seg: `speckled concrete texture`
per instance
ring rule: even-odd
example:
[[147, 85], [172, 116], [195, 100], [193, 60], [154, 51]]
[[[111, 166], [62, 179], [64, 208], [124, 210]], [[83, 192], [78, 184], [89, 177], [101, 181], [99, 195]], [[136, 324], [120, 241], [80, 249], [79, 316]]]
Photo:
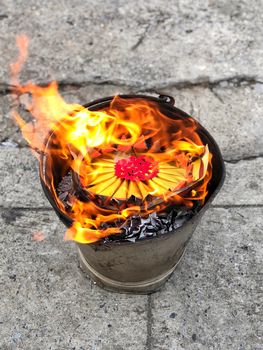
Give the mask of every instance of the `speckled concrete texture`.
[[53, 77], [57, 80], [65, 82], [112, 81], [130, 85], [153, 87], [181, 82], [217, 81], [237, 76], [251, 79], [262, 80], [262, 4], [260, 0], [242, 1], [214, 0], [198, 1], [186, 0], [175, 1], [163, 0], [142, 1], [110, 0], [91, 0], [84, 2], [80, 0], [47, 1], [33, 0], [21, 1], [2, 0], [0, 28], [1, 35], [0, 80], [6, 83], [7, 76], [4, 68], [15, 55], [16, 49], [13, 44], [15, 35], [22, 32], [28, 34], [31, 38], [30, 60], [26, 67], [25, 76], [44, 81]]
[[[0, 349], [7, 350], [243, 350], [262, 350], [262, 281], [263, 181], [263, 89], [262, 2], [257, 0], [245, 1], [210, 0], [150, 1], [67, 1], [22, 1], [0, 0], [0, 254]], [[30, 36], [30, 53], [22, 75], [23, 81], [30, 79], [38, 83], [46, 83], [53, 79], [58, 80], [61, 93], [68, 102], [84, 103], [97, 98], [122, 93], [166, 93], [175, 97], [175, 105], [198, 119], [212, 134], [220, 146], [226, 165], [226, 179], [224, 187], [204, 216], [187, 248], [186, 254], [173, 275], [159, 292], [146, 296], [115, 294], [101, 289], [79, 270], [75, 244], [63, 240], [64, 226], [60, 223], [43, 194], [39, 183], [37, 162], [19, 132], [11, 117], [12, 100], [9, 89], [8, 65], [16, 56], [15, 35], [22, 32]], [[35, 234], [42, 237], [41, 241], [34, 241]]]

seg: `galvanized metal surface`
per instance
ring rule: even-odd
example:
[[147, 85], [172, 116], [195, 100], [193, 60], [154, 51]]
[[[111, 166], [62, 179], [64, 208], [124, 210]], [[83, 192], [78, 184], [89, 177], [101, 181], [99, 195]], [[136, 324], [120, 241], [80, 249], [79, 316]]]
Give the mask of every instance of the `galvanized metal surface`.
[[105, 276], [101, 274], [88, 263], [80, 248], [78, 250], [81, 269], [89, 275], [93, 279], [94, 283], [107, 290], [116, 292], [117, 291], [121, 293], [148, 294], [159, 290], [171, 275], [180, 261], [184, 254], [185, 250], [184, 248], [181, 253], [182, 254], [178, 254], [178, 259], [176, 264], [171, 269], [156, 277], [151, 279], [146, 279], [140, 282], [124, 282], [112, 279]]
[[[199, 134], [205, 144], [207, 143], [213, 155], [212, 161], [213, 169], [213, 174], [210, 184], [210, 188], [204, 205], [200, 211], [180, 228], [166, 234], [155, 237], [149, 237], [145, 239], [133, 242], [114, 242], [106, 243], [99, 241], [92, 244], [78, 244], [82, 268], [89, 273], [96, 283], [108, 289], [122, 292], [135, 293], [150, 293], [160, 288], [171, 274], [179, 261], [186, 246], [203, 214], [219, 191], [223, 183], [225, 175], [224, 163], [219, 149], [215, 141], [206, 129], [199, 124]], [[123, 95], [120, 97], [129, 99], [135, 97], [154, 101], [158, 103], [161, 111], [171, 118], [174, 116], [182, 118], [189, 118], [189, 115], [173, 106], [173, 98], [163, 96], [159, 99], [151, 96], [139, 95]], [[46, 175], [45, 170], [46, 165], [51, 160], [46, 156], [42, 156], [40, 162], [40, 172], [45, 180], [41, 179], [42, 186], [45, 194], [61, 220], [68, 226], [72, 225], [72, 220], [60, 210], [54, 200], [53, 196], [45, 182], [49, 180]], [[108, 97], [94, 101], [85, 106], [92, 110], [98, 110], [108, 105], [111, 101], [113, 97]], [[59, 168], [54, 167], [55, 183], [59, 181]], [[52, 133], [48, 138], [46, 144], [48, 148], [53, 136]]]

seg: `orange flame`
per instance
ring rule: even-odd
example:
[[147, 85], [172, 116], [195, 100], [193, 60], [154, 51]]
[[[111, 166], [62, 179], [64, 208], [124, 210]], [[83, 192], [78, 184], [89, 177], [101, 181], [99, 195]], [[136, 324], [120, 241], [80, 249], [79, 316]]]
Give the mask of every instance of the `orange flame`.
[[[74, 240], [81, 243], [90, 243], [113, 234], [120, 233], [125, 220], [132, 215], [147, 215], [154, 211], [163, 211], [170, 204], [179, 204], [191, 207], [196, 200], [203, 202], [208, 192], [207, 185], [211, 177], [211, 154], [198, 135], [196, 122], [191, 118], [173, 120], [164, 115], [159, 109], [156, 103], [141, 98], [125, 99], [116, 96], [109, 106], [97, 111], [90, 110], [80, 105], [66, 103], [60, 95], [56, 82], [51, 82], [48, 86], [42, 87], [29, 82], [23, 85], [19, 84], [18, 77], [27, 56], [27, 37], [19, 36], [17, 42], [20, 54], [16, 62], [11, 65], [12, 80], [15, 95], [29, 94], [30, 98], [26, 106], [33, 116], [33, 121], [28, 123], [22, 117], [17, 110], [13, 110], [13, 115], [30, 147], [36, 151], [36, 156], [40, 152], [55, 156], [64, 162], [64, 168], [73, 173], [83, 189], [89, 196], [90, 200], [84, 202], [76, 196], [71, 199], [69, 211], [58, 195], [54, 183], [54, 175], [48, 166], [46, 170], [51, 181], [47, 183], [61, 211], [72, 218], [73, 224], [66, 234], [66, 239]], [[108, 201], [114, 198], [119, 200], [118, 208], [98, 204], [97, 196]], [[116, 169], [117, 165], [121, 172], [127, 163], [131, 167], [133, 160], [138, 168], [125, 170], [121, 177]], [[55, 135], [53, 147], [47, 148], [46, 140], [49, 135]], [[131, 204], [127, 201], [132, 196], [136, 197], [138, 202]], [[144, 180], [145, 169], [153, 172]]]

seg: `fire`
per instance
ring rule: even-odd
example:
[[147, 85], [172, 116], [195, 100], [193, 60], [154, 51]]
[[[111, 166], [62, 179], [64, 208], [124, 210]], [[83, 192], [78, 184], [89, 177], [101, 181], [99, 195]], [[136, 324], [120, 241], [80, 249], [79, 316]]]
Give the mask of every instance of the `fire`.
[[[27, 94], [29, 98], [26, 107], [31, 113], [33, 118], [31, 122], [26, 122], [16, 109], [13, 115], [27, 141], [39, 160], [40, 154], [63, 161], [63, 174], [72, 174], [73, 183], [86, 195], [86, 200], [82, 200], [77, 194], [71, 198], [70, 208], [66, 207], [58, 195], [53, 174], [49, 165], [45, 170], [46, 174], [41, 174], [43, 181], [47, 176], [52, 181], [46, 182], [60, 210], [73, 220], [72, 227], [66, 232], [66, 239], [74, 240], [81, 243], [92, 243], [104, 237], [121, 232], [121, 227], [130, 216], [135, 215], [146, 216], [155, 211], [163, 211], [173, 203], [191, 207], [196, 200], [203, 203], [208, 192], [207, 185], [212, 175], [211, 164], [212, 155], [207, 146], [203, 144], [198, 132], [196, 123], [193, 118], [179, 119], [172, 119], [163, 114], [155, 102], [140, 98], [124, 99], [116, 95], [109, 106], [97, 111], [90, 110], [80, 105], [66, 103], [58, 92], [57, 82], [52, 82], [47, 86], [39, 86], [32, 83], [19, 84], [18, 77], [27, 56], [27, 38], [22, 36], [17, 39], [20, 54], [16, 62], [11, 65], [12, 81], [15, 96]], [[47, 147], [47, 141], [52, 138], [51, 146]]]

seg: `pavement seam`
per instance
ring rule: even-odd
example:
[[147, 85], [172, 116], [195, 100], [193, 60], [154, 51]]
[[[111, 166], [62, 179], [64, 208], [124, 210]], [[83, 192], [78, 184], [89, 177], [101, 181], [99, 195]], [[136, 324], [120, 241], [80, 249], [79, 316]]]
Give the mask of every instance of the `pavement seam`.
[[152, 339], [152, 324], [153, 320], [152, 305], [153, 301], [152, 300], [152, 295], [150, 294], [148, 295], [147, 296], [147, 331], [146, 346], [146, 350], [152, 350], [152, 344], [153, 346]]
[[219, 209], [223, 209], [240, 208], [245, 208], [243, 209], [250, 208], [263, 208], [263, 204], [229, 204], [229, 205], [227, 204], [223, 205], [225, 204], [220, 205], [219, 203], [218, 205], [214, 204], [216, 205], [211, 205], [211, 208]]
[[250, 155], [235, 159], [224, 159], [224, 162], [231, 164], [235, 164], [241, 161], [249, 161], [254, 160], [259, 158], [263, 158], [263, 153], [261, 153], [257, 155]]
[[[212, 89], [219, 86], [223, 83], [233, 84], [234, 87], [241, 87], [244, 85], [248, 85], [263, 84], [263, 80], [256, 79], [254, 76], [244, 75], [234, 75], [227, 78], [221, 78], [213, 80], [206, 79], [200, 78], [195, 81], [187, 80], [178, 81], [162, 82], [158, 84], [155, 83], [154, 86], [146, 86], [137, 81], [132, 82], [128, 83], [123, 80], [113, 79], [89, 80], [77, 82], [68, 80], [58, 81], [58, 87], [62, 89], [70, 87], [81, 88], [90, 85], [111, 85], [121, 87], [121, 86], [131, 88], [141, 88], [140, 92], [155, 92], [159, 89], [175, 88], [179, 89], [189, 89], [197, 87], [209, 88]], [[0, 94], [3, 95], [11, 94], [14, 89], [14, 86], [0, 81]], [[39, 86], [47, 86], [49, 82], [44, 83], [39, 83]]]
[[55, 210], [51, 207], [6, 207], [0, 206], [0, 210], [3, 211], [34, 211], [38, 212], [43, 211], [51, 211]]

